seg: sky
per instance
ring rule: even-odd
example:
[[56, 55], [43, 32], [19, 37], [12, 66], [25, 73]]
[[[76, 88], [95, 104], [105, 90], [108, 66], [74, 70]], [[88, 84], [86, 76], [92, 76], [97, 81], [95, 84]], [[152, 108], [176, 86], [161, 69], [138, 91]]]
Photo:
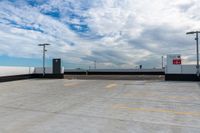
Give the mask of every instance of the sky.
[[190, 64], [195, 63], [195, 41], [193, 35], [184, 34], [189, 31], [200, 30], [200, 0], [110, 0], [0, 0], [0, 65], [7, 66], [41, 66], [42, 60], [42, 49], [37, 45], [41, 43], [50, 43], [51, 45], [47, 47], [47, 65], [51, 65], [51, 58], [61, 58], [63, 65], [67, 68], [85, 68], [94, 67], [94, 61], [97, 61], [97, 68], [135, 68], [141, 64], [145, 68], [161, 67], [161, 56], [165, 56], [168, 54], [182, 54], [184, 64]]

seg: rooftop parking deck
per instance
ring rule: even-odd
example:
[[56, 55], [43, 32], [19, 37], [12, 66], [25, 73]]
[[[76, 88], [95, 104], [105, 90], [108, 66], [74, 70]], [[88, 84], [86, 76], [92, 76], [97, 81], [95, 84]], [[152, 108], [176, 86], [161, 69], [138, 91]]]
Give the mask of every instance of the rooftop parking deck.
[[166, 82], [157, 80], [140, 81], [122, 80], [65, 80], [67, 79], [51, 80], [32, 79], [10, 82], [0, 83], [0, 133], [67, 133], [65, 132], [74, 133], [162, 133], [200, 133], [200, 82]]

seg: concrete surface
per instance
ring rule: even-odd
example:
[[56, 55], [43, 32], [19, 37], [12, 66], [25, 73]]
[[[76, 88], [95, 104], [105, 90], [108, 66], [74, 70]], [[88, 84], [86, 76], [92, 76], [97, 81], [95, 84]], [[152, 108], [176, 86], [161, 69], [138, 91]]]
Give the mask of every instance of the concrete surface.
[[175, 82], [153, 81], [142, 81], [98, 80], [68, 80], [64, 79], [60, 80], [42, 80], [32, 79], [12, 82], [0, 83], [0, 133], [200, 133], [200, 88], [198, 82]]

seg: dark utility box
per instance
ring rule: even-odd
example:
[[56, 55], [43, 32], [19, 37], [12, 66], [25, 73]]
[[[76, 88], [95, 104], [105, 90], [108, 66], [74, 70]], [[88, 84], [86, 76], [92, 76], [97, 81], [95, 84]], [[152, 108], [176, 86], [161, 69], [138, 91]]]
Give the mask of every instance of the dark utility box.
[[53, 74], [61, 74], [61, 59], [53, 59]]

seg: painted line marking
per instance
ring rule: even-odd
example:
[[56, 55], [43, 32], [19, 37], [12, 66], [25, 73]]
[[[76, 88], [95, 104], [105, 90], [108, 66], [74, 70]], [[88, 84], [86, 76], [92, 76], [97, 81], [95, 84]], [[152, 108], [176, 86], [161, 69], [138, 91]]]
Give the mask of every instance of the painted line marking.
[[115, 105], [111, 108], [116, 109], [120, 109], [130, 111], [146, 112], [148, 112], [161, 113], [165, 113], [179, 115], [187, 115], [196, 116], [200, 116], [200, 112], [181, 112], [172, 110], [168, 110], [156, 108], [148, 108], [150, 109], [146, 108], [134, 108], [123, 105]]
[[194, 99], [194, 98], [190, 96], [191, 97], [187, 96], [162, 96], [157, 93], [147, 92], [134, 92], [136, 93], [132, 92], [128, 92], [124, 94], [124, 96], [133, 97], [149, 97], [160, 98], [172, 100], [189, 100]]
[[116, 84], [110, 84], [108, 85], [104, 88], [110, 89], [114, 88], [118, 85]]
[[70, 87], [78, 85], [78, 83], [65, 83], [64, 86], [66, 87]]

